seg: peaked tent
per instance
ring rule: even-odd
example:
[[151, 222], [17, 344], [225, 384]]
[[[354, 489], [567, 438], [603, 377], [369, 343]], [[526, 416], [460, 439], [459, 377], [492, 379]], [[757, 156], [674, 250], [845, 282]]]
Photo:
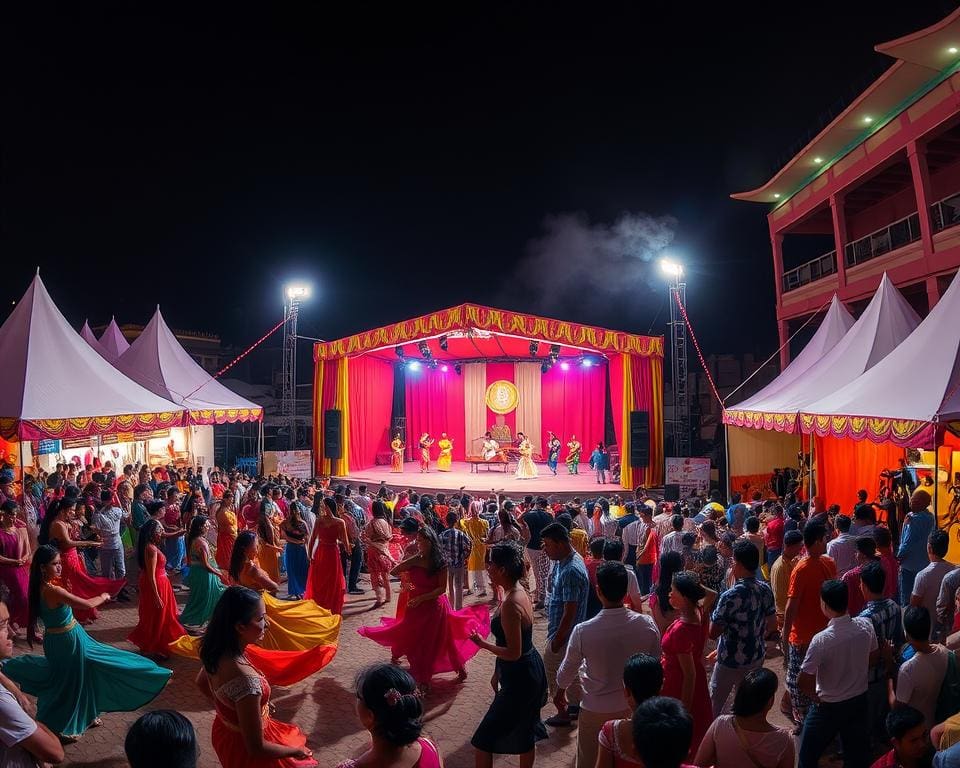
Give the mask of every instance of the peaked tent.
[[108, 360], [113, 363], [128, 349], [130, 345], [120, 330], [116, 323], [115, 318], [112, 317], [110, 322], [99, 338], [99, 342], [106, 355]]
[[33, 440], [150, 431], [183, 425], [184, 409], [150, 392], [115, 369], [73, 330], [50, 297], [38, 274], [19, 303], [0, 328], [0, 357], [5, 363], [5, 374], [0, 384], [0, 435], [8, 439]]
[[87, 320], [86, 319], [80, 332], [80, 336], [95, 350], [102, 356], [106, 358], [107, 357], [106, 352], [91, 329]]
[[801, 449], [800, 438], [793, 436], [793, 420], [782, 418], [776, 421], [770, 416], [765, 430], [763, 412], [754, 410], [756, 405], [767, 402], [778, 393], [803, 382], [808, 371], [836, 346], [854, 325], [854, 320], [835, 294], [819, 327], [804, 348], [774, 381], [733, 408], [725, 409], [723, 415], [728, 444], [728, 492], [740, 492], [746, 495], [755, 490], [760, 490], [769, 481], [772, 467], [796, 466], [798, 453]]
[[178, 404], [188, 411], [188, 423], [192, 425], [219, 424], [261, 420], [263, 413], [261, 407], [241, 397], [218, 382], [187, 353], [166, 324], [158, 307], [153, 317], [138, 337], [114, 364], [119, 370], [156, 394]]

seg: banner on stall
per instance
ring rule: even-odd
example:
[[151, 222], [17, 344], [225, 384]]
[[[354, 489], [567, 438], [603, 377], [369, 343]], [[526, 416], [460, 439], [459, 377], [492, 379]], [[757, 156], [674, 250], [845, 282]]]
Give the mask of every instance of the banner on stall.
[[313, 476], [312, 451], [308, 450], [293, 450], [291, 451], [265, 451], [263, 455], [263, 467], [264, 474], [280, 474], [299, 479], [308, 479]]
[[675, 484], [679, 486], [681, 495], [684, 499], [692, 493], [708, 493], [710, 486], [710, 476], [711, 464], [709, 458], [690, 458], [666, 457], [666, 468], [665, 483], [669, 485]]

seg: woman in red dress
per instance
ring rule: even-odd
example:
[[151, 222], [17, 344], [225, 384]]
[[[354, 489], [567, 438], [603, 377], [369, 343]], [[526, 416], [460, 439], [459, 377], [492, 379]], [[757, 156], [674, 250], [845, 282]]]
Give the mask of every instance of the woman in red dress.
[[[100, 541], [82, 541], [74, 538], [70, 520], [78, 502], [76, 498], [65, 497], [50, 506], [42, 522], [38, 536], [39, 544], [53, 544], [61, 553], [62, 577], [61, 578], [67, 591], [87, 601], [107, 592], [113, 599], [126, 584], [126, 579], [114, 580], [89, 576], [82, 564], [77, 548], [100, 547]], [[75, 608], [74, 618], [82, 624], [87, 624], [98, 617], [97, 608]]]
[[212, 744], [220, 763], [231, 768], [306, 768], [318, 765], [306, 743], [306, 736], [297, 726], [277, 721], [270, 716], [270, 686], [265, 676], [246, 656], [247, 647], [262, 641], [268, 623], [264, 602], [256, 592], [239, 586], [231, 586], [224, 593], [216, 607], [200, 644], [202, 668], [197, 678], [198, 689], [214, 704], [216, 715], [212, 729]]
[[704, 648], [708, 628], [705, 619], [709, 614], [709, 605], [701, 605], [701, 600], [711, 604], [717, 594], [703, 587], [694, 573], [682, 571], [674, 575], [669, 596], [670, 605], [679, 615], [668, 627], [662, 638], [662, 663], [664, 674], [661, 695], [671, 697], [680, 701], [693, 718], [693, 735], [690, 749], [695, 753], [713, 719], [706, 674], [703, 664]]
[[358, 628], [360, 634], [390, 648], [393, 659], [405, 656], [410, 665], [410, 672], [422, 691], [427, 691], [434, 674], [456, 671], [461, 682], [466, 678], [465, 662], [480, 650], [469, 638], [474, 630], [482, 636], [489, 634], [490, 616], [486, 606], [468, 606], [453, 612], [446, 596], [447, 569], [435, 531], [424, 525], [417, 534], [418, 553], [402, 562], [391, 571], [392, 576], [408, 573], [412, 587], [406, 611], [401, 619], [381, 618], [380, 626]]
[[139, 532], [137, 558], [140, 569], [139, 586], [138, 623], [127, 639], [139, 648], [142, 654], [167, 659], [170, 645], [186, 633], [178, 619], [177, 602], [165, 568], [166, 558], [159, 548], [162, 537], [162, 530], [159, 521], [151, 519], [144, 524]]
[[336, 503], [332, 497], [322, 497], [318, 494], [314, 501], [313, 512], [317, 518], [307, 546], [308, 553], [316, 546], [308, 571], [305, 598], [314, 602], [333, 613], [341, 615], [344, 601], [345, 581], [338, 544], [343, 544], [349, 558], [352, 551], [351, 543], [348, 539], [345, 523], [337, 515]]

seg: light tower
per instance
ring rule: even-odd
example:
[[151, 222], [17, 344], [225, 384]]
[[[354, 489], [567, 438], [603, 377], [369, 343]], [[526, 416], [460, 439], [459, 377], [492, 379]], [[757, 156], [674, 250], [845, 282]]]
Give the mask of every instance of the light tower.
[[297, 389], [296, 363], [297, 347], [297, 325], [300, 302], [310, 296], [310, 287], [302, 283], [290, 283], [284, 289], [284, 325], [281, 380], [281, 417], [288, 427], [289, 433], [289, 450], [297, 448], [297, 424], [296, 411]]
[[670, 330], [672, 389], [674, 408], [673, 448], [675, 457], [688, 457], [691, 453], [691, 420], [688, 387], [687, 338], [686, 324], [679, 305], [686, 307], [684, 275], [682, 265], [664, 258], [660, 263], [662, 271], [671, 279], [668, 287], [669, 293], [670, 315], [669, 326]]

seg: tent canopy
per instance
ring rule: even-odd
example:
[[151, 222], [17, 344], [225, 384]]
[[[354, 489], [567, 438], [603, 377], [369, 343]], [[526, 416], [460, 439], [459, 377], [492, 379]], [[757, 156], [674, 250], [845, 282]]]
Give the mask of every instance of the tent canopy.
[[87, 320], [86, 319], [80, 332], [80, 336], [95, 350], [103, 357], [109, 359], [104, 349], [91, 329]]
[[106, 354], [108, 360], [113, 363], [128, 349], [130, 345], [120, 330], [113, 316], [110, 322], [102, 334], [99, 339], [100, 344]]
[[97, 434], [142, 432], [183, 425], [184, 409], [145, 389], [116, 370], [73, 330], [54, 304], [38, 274], [20, 301], [0, 329], [0, 358], [5, 364], [5, 374], [0, 382], [0, 434], [7, 438], [30, 439], [80, 437]]
[[932, 445], [936, 423], [960, 420], [960, 278], [956, 277], [939, 301], [908, 338], [886, 357], [853, 381], [803, 408], [800, 417], [801, 430], [821, 435], [848, 436], [858, 440], [869, 439], [878, 442], [891, 441], [899, 445], [919, 447]]
[[120, 357], [115, 364], [118, 369], [154, 393], [187, 409], [189, 424], [217, 424], [260, 420], [262, 416], [262, 408], [228, 389], [216, 380], [189, 355], [166, 324], [158, 307], [156, 313], [138, 337]]

